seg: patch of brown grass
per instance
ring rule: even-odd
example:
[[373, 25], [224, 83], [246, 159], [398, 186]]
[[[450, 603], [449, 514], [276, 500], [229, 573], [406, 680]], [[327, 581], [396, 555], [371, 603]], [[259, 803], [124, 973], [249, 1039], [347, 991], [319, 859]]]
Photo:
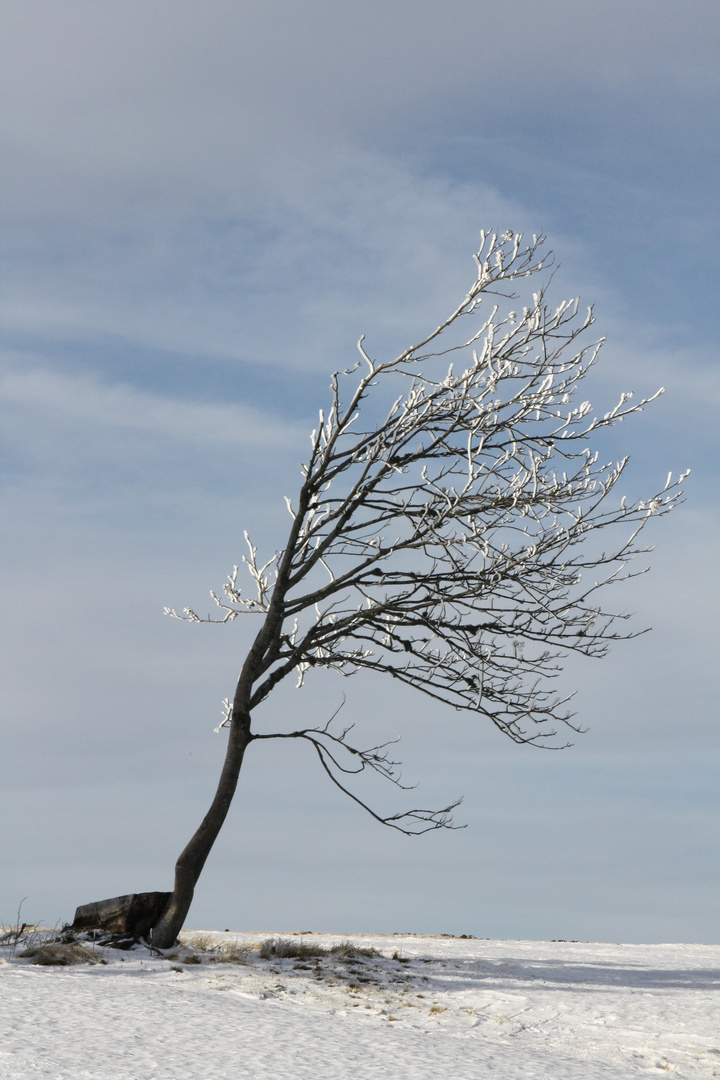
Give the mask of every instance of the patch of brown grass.
[[377, 957], [383, 955], [372, 947], [362, 947], [355, 945], [348, 941], [346, 941], [332, 947], [329, 951], [332, 955], [340, 957], [345, 960], [350, 961], [366, 958]]
[[77, 943], [66, 944], [58, 943], [49, 943], [30, 947], [18, 953], [18, 958], [30, 959], [34, 964], [45, 966], [66, 966], [84, 963], [95, 964], [104, 962], [96, 953]]
[[213, 962], [224, 963], [234, 963], [243, 964], [248, 962], [248, 958], [252, 951], [252, 946], [245, 942], [229, 941], [219, 945], [212, 958]]
[[207, 952], [212, 951], [217, 947], [217, 943], [214, 937], [210, 934], [195, 933], [188, 935], [180, 935], [179, 940], [180, 944], [186, 946], [199, 952]]
[[283, 959], [287, 958], [306, 959], [329, 955], [329, 950], [318, 943], [310, 942], [302, 938], [294, 940], [279, 938], [268, 938], [261, 943], [259, 953], [261, 958], [267, 960], [274, 957]]
[[219, 942], [215, 936], [208, 934], [194, 934], [190, 935], [182, 935], [179, 940], [181, 948], [165, 955], [168, 960], [181, 962], [185, 964], [218, 963], [247, 963], [249, 955], [252, 951], [252, 946], [245, 942], [231, 941]]

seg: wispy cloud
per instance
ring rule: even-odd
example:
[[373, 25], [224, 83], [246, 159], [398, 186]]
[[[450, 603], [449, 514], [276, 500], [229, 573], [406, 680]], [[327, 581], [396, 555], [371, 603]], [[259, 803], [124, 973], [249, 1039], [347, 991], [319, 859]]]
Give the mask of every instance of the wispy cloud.
[[60, 428], [82, 429], [89, 436], [94, 431], [129, 439], [138, 434], [150, 436], [157, 440], [232, 450], [234, 446], [281, 449], [292, 445], [297, 434], [288, 424], [241, 403], [216, 404], [194, 403], [153, 394], [130, 385], [108, 384], [93, 377], [62, 375], [37, 367], [27, 372], [5, 372], [0, 375], [0, 400], [7, 411], [6, 424], [15, 426], [16, 435], [43, 432], [45, 438], [57, 439]]

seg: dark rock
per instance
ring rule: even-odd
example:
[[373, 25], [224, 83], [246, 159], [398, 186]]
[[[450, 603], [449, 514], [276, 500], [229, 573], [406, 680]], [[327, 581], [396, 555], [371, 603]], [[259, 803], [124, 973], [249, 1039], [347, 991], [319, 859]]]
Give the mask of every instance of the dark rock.
[[150, 893], [130, 894], [79, 906], [76, 911], [74, 920], [70, 929], [77, 932], [97, 929], [107, 933], [123, 935], [128, 934], [135, 938], [145, 937], [161, 916], [171, 896], [170, 892], [148, 892]]

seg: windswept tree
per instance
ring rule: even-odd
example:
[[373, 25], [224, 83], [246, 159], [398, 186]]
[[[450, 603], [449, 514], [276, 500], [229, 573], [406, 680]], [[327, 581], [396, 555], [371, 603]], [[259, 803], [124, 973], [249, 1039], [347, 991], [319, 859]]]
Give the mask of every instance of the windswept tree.
[[[297, 495], [287, 501], [291, 524], [284, 546], [264, 562], [249, 539], [245, 564], [252, 582], [250, 595], [242, 589], [236, 566], [220, 595], [212, 594], [223, 623], [245, 614], [258, 621], [258, 630], [242, 665], [232, 701], [226, 701], [227, 752], [216, 795], [204, 819], [176, 863], [174, 892], [151, 933], [157, 947], [172, 946], [188, 912], [196, 883], [230, 807], [246, 748], [259, 739], [299, 739], [311, 743], [328, 778], [385, 825], [409, 833], [452, 827], [453, 804], [437, 810], [416, 808], [382, 817], [349, 786], [357, 774], [369, 769], [402, 786], [387, 744], [364, 749], [338, 722], [276, 733], [253, 729], [254, 710], [289, 676], [301, 687], [311, 669], [328, 668], [347, 676], [364, 670], [385, 674], [445, 705], [491, 722], [516, 743], [548, 744], [562, 728], [576, 729], [566, 696], [553, 689], [562, 658], [571, 652], [602, 658], [613, 640], [632, 636], [616, 611], [606, 609], [599, 598], [606, 588], [634, 575], [629, 563], [646, 548], [637, 539], [650, 518], [668, 512], [679, 498], [681, 477], [640, 502], [615, 493], [628, 459], [605, 464], [591, 446], [594, 435], [642, 409], [652, 398], [633, 403], [626, 393], [609, 413], [597, 417], [578, 392], [603, 342], [586, 342], [594, 316], [573, 301], [549, 307], [542, 285], [520, 307], [517, 288], [550, 265], [542, 256], [543, 237], [483, 234], [472, 287], [457, 308], [433, 331], [393, 360], [373, 359], [360, 340], [358, 365], [332, 377], [329, 408], [320, 415]], [[188, 608], [180, 618], [205, 622]]]

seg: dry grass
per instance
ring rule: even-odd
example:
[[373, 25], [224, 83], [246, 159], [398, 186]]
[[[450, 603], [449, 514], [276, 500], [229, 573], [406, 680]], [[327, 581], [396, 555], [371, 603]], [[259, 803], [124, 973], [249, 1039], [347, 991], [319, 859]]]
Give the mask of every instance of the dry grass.
[[17, 953], [18, 958], [29, 959], [35, 964], [43, 966], [66, 966], [85, 963], [92, 964], [102, 963], [103, 961], [97, 954], [77, 943], [65, 944], [59, 943], [38, 944]]
[[168, 960], [177, 961], [187, 964], [214, 963], [235, 963], [240, 964], [247, 963], [253, 947], [245, 942], [234, 941], [218, 942], [217, 937], [210, 934], [181, 935], [179, 940], [181, 948], [165, 955]]
[[[19, 957], [30, 959], [38, 949], [58, 942], [58, 928], [20, 922], [20, 909], [18, 909], [18, 919], [14, 926], [3, 925], [0, 929], [0, 951], [3, 955], [3, 960], [12, 959]], [[45, 963], [65, 963], [66, 961], [49, 960], [45, 961], [35, 961]], [[84, 962], [78, 960], [69, 962]]]
[[296, 940], [279, 938], [269, 938], [260, 943], [259, 954], [262, 959], [268, 960], [274, 957], [284, 959], [288, 958], [301, 959], [309, 959], [328, 955], [328, 949], [316, 943], [310, 942], [302, 938]]
[[332, 957], [348, 962], [382, 955], [374, 949], [369, 947], [359, 947], [347, 941], [338, 944], [330, 947], [326, 947], [304, 938], [294, 939], [274, 938], [267, 939], [261, 943], [259, 950], [260, 958], [267, 960], [273, 958], [290, 958], [304, 960], [323, 957]]
[[230, 941], [219, 945], [212, 958], [214, 962], [221, 963], [236, 963], [243, 964], [248, 962], [248, 959], [253, 950], [251, 945], [245, 942]]
[[345, 941], [337, 945], [331, 947], [330, 954], [349, 961], [366, 958], [379, 957], [383, 954], [372, 947], [362, 947], [355, 945], [348, 941]]
[[199, 952], [206, 952], [213, 951], [217, 946], [216, 939], [210, 934], [195, 933], [190, 935], [180, 935], [179, 940], [180, 944], [186, 946]]

